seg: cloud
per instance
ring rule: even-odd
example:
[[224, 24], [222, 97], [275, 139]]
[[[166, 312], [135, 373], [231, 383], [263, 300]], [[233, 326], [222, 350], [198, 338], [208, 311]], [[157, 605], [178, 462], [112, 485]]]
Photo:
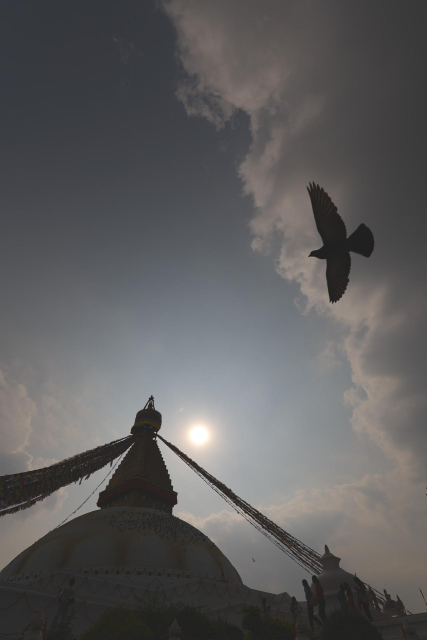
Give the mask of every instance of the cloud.
[[[34, 378], [37, 374], [28, 367], [24, 373], [3, 368], [0, 372], [0, 438], [1, 442], [0, 465], [2, 474], [17, 473], [27, 470], [32, 470], [49, 466], [68, 456], [88, 448], [88, 441], [96, 446], [98, 435], [88, 440], [88, 432], [85, 426], [91, 420], [91, 413], [84, 390], [78, 395], [67, 393], [54, 381], [48, 380], [41, 385], [41, 390], [32, 398], [24, 381], [28, 378]], [[69, 493], [64, 487], [30, 509], [18, 513], [13, 517], [20, 519], [37, 519], [45, 516], [47, 512], [59, 512]]]
[[[343, 565], [373, 580], [373, 558], [383, 558], [375, 567], [375, 580], [408, 586], [422, 576], [420, 565], [426, 521], [419, 500], [425, 500], [424, 482], [427, 459], [426, 400], [423, 384], [426, 355], [425, 322], [427, 307], [425, 292], [425, 220], [414, 213], [425, 209], [422, 190], [424, 157], [423, 144], [425, 97], [415, 77], [422, 72], [423, 53], [413, 38], [423, 41], [420, 25], [425, 9], [411, 11], [404, 15], [388, 2], [388, 24], [383, 23], [384, 4], [299, 1], [291, 2], [245, 0], [206, 2], [191, 0], [168, 0], [162, 4], [177, 32], [177, 55], [185, 75], [177, 94], [191, 117], [203, 117], [219, 129], [243, 112], [249, 117], [252, 142], [238, 169], [244, 194], [252, 198], [255, 212], [250, 223], [254, 251], [270, 253], [280, 240], [280, 252], [273, 256], [275, 268], [285, 281], [300, 289], [294, 301], [302, 314], [315, 313], [330, 320], [337, 333], [319, 356], [317, 364], [331, 373], [343, 357], [350, 363], [352, 383], [342, 400], [351, 410], [351, 427], [362, 438], [368, 437], [389, 462], [387, 473], [373, 473], [354, 482], [322, 488], [306, 488], [280, 504], [260, 509], [316, 549], [322, 540], [344, 559]], [[354, 256], [349, 289], [341, 301], [333, 306], [328, 303], [323, 262], [307, 258], [309, 251], [320, 246], [305, 185], [314, 180], [326, 188], [342, 213], [350, 233], [361, 221], [373, 228], [377, 247], [369, 260]], [[238, 525], [234, 515], [222, 512], [197, 521], [199, 527], [215, 534], [217, 543], [227, 546]]]
[[40, 459], [52, 459], [59, 460], [96, 446], [101, 443], [99, 432], [94, 429], [93, 384], [86, 381], [76, 387], [69, 388], [52, 377], [40, 383], [36, 397], [37, 412], [33, 420], [33, 436], [30, 440], [30, 444], [33, 455]]
[[[40, 468], [52, 464], [58, 460], [39, 457], [34, 459], [32, 455], [25, 450], [28, 447], [33, 430], [33, 420], [37, 413], [37, 405], [29, 395], [25, 385], [15, 380], [7, 370], [0, 370], [0, 438], [1, 442], [0, 465], [2, 474], [18, 473], [22, 471]], [[59, 512], [68, 494], [66, 489], [62, 489], [31, 509], [17, 513], [15, 518], [28, 520], [43, 517], [48, 512]]]
[[36, 405], [28, 395], [26, 387], [22, 384], [12, 380], [6, 371], [0, 369], [0, 430], [1, 448], [0, 463], [3, 473], [13, 473], [27, 468], [31, 460], [31, 456], [24, 450], [29, 440], [32, 430], [32, 419], [36, 412]]
[[[397, 171], [392, 160], [384, 177], [385, 149], [395, 157], [404, 152], [405, 138], [393, 127], [405, 108], [405, 68], [416, 60], [407, 53], [404, 41], [396, 42], [400, 18], [394, 14], [388, 27], [374, 33], [381, 20], [380, 7], [351, 8], [332, 1], [325, 6], [313, 1], [283, 3], [272, 0], [261, 3], [248, 0], [201, 2], [193, 0], [170, 0], [162, 5], [176, 29], [178, 56], [186, 75], [176, 94], [191, 116], [204, 117], [219, 129], [242, 110], [249, 116], [252, 144], [238, 169], [245, 194], [253, 198], [254, 214], [250, 225], [254, 236], [252, 246], [255, 251], [269, 251], [273, 239], [280, 238], [281, 248], [274, 265], [284, 280], [299, 284], [300, 294], [294, 302], [303, 313], [316, 312], [336, 323], [339, 340], [328, 345], [328, 358], [338, 346], [350, 363], [353, 383], [343, 399], [352, 409], [351, 425], [356, 432], [369, 436], [387, 458], [400, 467], [406, 479], [417, 481], [423, 476], [427, 460], [427, 433], [423, 425], [427, 405], [419, 383], [424, 367], [424, 322], [426, 307], [422, 272], [405, 274], [401, 263], [411, 264], [412, 252], [403, 257], [400, 233], [385, 252], [381, 247], [381, 231], [401, 217], [401, 199], [408, 199], [407, 187], [413, 168], [399, 177], [406, 185], [401, 195], [394, 184], [394, 203], [388, 195], [390, 182]], [[306, 258], [310, 250], [320, 245], [305, 186], [312, 179], [324, 184], [343, 213], [350, 231], [363, 221], [373, 227], [378, 245], [370, 262], [354, 257], [349, 289], [337, 306], [328, 304], [323, 262]], [[393, 101], [384, 113], [384, 101], [393, 94]], [[416, 207], [418, 194], [406, 206]], [[391, 259], [401, 251], [398, 265]], [[414, 122], [412, 133], [415, 137], [419, 123]], [[376, 56], [380, 46], [383, 57]]]
[[225, 531], [229, 531], [241, 523], [242, 517], [237, 513], [225, 509], [220, 512], [211, 514], [205, 517], [202, 517], [194, 515], [189, 512], [178, 512], [177, 516], [194, 526], [196, 528], [205, 531], [209, 531], [209, 535], [213, 540], [223, 535]]
[[[342, 559], [341, 566], [350, 572], [354, 572], [378, 589], [387, 588], [400, 593], [410, 609], [416, 597], [414, 586], [423, 581], [424, 567], [418, 560], [424, 553], [424, 534], [427, 523], [427, 516], [420, 506], [423, 495], [423, 485], [418, 485], [419, 493], [409, 496], [406, 487], [401, 483], [400, 472], [396, 470], [386, 475], [368, 475], [357, 481], [323, 488], [309, 488], [297, 491], [291, 498], [275, 505], [256, 505], [259, 510], [288, 531], [322, 554], [323, 545], [327, 543], [332, 552]], [[177, 514], [198, 528], [211, 538], [236, 566], [246, 584], [256, 584], [258, 589], [267, 589], [277, 593], [286, 589], [292, 594], [305, 573], [291, 562], [269, 542], [263, 544], [263, 538], [239, 514], [224, 510], [201, 518], [188, 513]], [[258, 562], [247, 564], [251, 554]], [[401, 542], [408, 539], [412, 540], [410, 545]], [[284, 568], [278, 568], [282, 559]], [[388, 558], [384, 562], [384, 552]]]
[[317, 357], [317, 361], [320, 367], [324, 370], [328, 370], [333, 368], [338, 367], [342, 364], [342, 360], [339, 357], [337, 346], [333, 341], [329, 341], [324, 349], [319, 353]]

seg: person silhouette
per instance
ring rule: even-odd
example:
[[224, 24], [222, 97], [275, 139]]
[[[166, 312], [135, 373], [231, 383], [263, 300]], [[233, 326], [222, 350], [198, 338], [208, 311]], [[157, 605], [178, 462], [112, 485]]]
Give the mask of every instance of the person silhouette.
[[75, 592], [74, 588], [75, 580], [72, 576], [69, 580], [68, 586], [63, 589], [61, 589], [59, 597], [58, 606], [57, 610], [52, 622], [51, 628], [53, 628], [59, 619], [60, 624], [63, 624], [68, 611], [69, 605], [74, 602], [74, 596]]
[[291, 615], [292, 613], [294, 623], [295, 623], [301, 611], [301, 608], [296, 599], [293, 595], [291, 601], [290, 607]]
[[356, 585], [355, 589], [358, 594], [364, 612], [367, 618], [371, 621], [373, 621], [372, 616], [370, 612], [369, 605], [369, 595], [367, 590], [363, 582], [355, 575], [354, 580]]
[[267, 604], [267, 601], [265, 597], [263, 597], [262, 600], [262, 609], [263, 615], [264, 617], [268, 617], [270, 614], [271, 607], [270, 604]]
[[315, 596], [314, 605], [318, 605], [318, 611], [319, 615], [324, 623], [327, 617], [325, 611], [325, 599], [323, 589], [316, 575], [312, 575], [312, 579], [314, 586], [315, 592]]
[[348, 583], [349, 582], [344, 582], [343, 585], [345, 592], [347, 604], [349, 608], [354, 610], [357, 611], [357, 608], [354, 599], [353, 593], [351, 588]]
[[307, 613], [310, 626], [313, 631], [314, 629], [313, 620], [320, 626], [323, 624], [317, 617], [314, 613], [314, 596], [312, 591], [306, 579], [303, 579], [302, 582], [304, 589], [307, 605]]
[[344, 584], [341, 584], [339, 590], [337, 594], [337, 598], [340, 603], [340, 609], [344, 611], [348, 611], [348, 605], [347, 603], [345, 591]]

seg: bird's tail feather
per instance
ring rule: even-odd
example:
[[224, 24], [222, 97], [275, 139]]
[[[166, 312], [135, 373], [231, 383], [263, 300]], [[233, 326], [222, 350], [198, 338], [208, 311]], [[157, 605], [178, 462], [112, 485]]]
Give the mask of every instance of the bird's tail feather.
[[374, 239], [373, 235], [371, 231], [366, 225], [362, 223], [347, 239], [347, 244], [348, 250], [359, 254], [365, 257], [370, 257], [373, 251], [374, 247]]

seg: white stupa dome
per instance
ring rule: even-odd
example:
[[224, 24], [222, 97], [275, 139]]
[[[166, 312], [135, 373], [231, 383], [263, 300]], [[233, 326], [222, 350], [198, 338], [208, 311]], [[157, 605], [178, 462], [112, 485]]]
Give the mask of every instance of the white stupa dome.
[[183, 520], [157, 509], [127, 506], [114, 506], [87, 513], [50, 532], [20, 554], [0, 572], [0, 581], [37, 576], [57, 571], [98, 573], [103, 574], [120, 574], [127, 573], [177, 578], [206, 578], [238, 585], [242, 584], [239, 574], [226, 557], [211, 540], [197, 529]]
[[206, 578], [240, 586], [242, 581], [236, 569], [210, 539], [190, 524], [172, 515], [172, 511], [177, 502], [177, 496], [156, 441], [156, 434], [161, 425], [162, 415], [154, 408], [154, 400], [151, 396], [144, 409], [138, 412], [131, 431], [136, 440], [114, 473], [105, 490], [100, 493], [98, 503], [100, 509], [78, 517], [48, 533], [19, 555], [0, 572], [0, 581], [20, 580], [58, 572], [114, 575], [131, 574], [149, 578], [161, 577], [162, 582]]

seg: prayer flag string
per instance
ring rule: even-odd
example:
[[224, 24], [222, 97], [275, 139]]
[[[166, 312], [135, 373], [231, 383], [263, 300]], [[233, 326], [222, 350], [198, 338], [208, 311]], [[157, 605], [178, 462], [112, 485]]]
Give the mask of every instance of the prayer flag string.
[[324, 570], [320, 562], [320, 555], [315, 551], [285, 531], [280, 527], [237, 495], [225, 485], [201, 467], [194, 461], [176, 447], [157, 433], [157, 437], [187, 464], [191, 468], [229, 504], [251, 524], [309, 573], [313, 574], [317, 574]]
[[[157, 433], [157, 437], [163, 442], [179, 457], [217, 493], [253, 526], [272, 542], [301, 567], [311, 574], [319, 574], [324, 570], [320, 561], [321, 557], [317, 552], [294, 537], [238, 496], [229, 488], [205, 470], [180, 450]], [[376, 589], [366, 585], [384, 607], [385, 601], [383, 595]]]
[[131, 435], [66, 459], [51, 466], [36, 470], [0, 477], [0, 516], [15, 513], [33, 506], [36, 502], [41, 501], [59, 489], [79, 480], [88, 479], [91, 474], [97, 471], [124, 453], [135, 441], [135, 437]]

